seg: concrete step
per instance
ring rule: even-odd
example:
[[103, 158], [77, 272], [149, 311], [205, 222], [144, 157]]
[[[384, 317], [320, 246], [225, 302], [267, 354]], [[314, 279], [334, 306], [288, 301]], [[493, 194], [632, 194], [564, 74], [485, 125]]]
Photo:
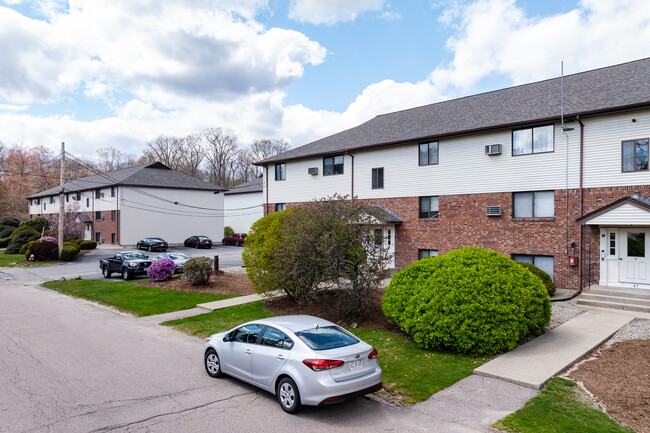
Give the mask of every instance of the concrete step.
[[650, 300], [650, 290], [637, 289], [619, 288], [604, 288], [604, 286], [596, 287], [592, 287], [586, 290], [582, 293], [603, 295], [612, 296], [621, 296], [629, 298], [634, 298], [639, 299]]
[[633, 305], [617, 302], [603, 301], [584, 299], [579, 298], [576, 303], [576, 305], [580, 305], [618, 310], [630, 311], [646, 313], [650, 313], [650, 306]]
[[650, 299], [633, 298], [621, 296], [614, 296], [598, 294], [594, 294], [589, 292], [586, 292], [580, 295], [579, 300], [599, 301], [606, 302], [610, 302], [650, 307]]

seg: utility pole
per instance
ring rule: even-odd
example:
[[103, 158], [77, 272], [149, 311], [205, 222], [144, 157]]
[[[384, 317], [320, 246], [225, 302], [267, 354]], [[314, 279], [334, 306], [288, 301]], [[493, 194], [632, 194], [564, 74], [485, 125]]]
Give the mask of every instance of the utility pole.
[[63, 245], [63, 241], [64, 209], [64, 172], [65, 150], [65, 144], [63, 141], [61, 144], [61, 155], [60, 178], [60, 190], [59, 199], [60, 205], [58, 222], [59, 220], [58, 229], [58, 254], [59, 260], [61, 260]]

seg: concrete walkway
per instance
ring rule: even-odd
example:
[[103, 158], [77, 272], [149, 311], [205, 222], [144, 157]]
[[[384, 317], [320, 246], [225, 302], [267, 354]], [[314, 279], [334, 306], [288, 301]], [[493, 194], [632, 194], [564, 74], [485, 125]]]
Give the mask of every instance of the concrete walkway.
[[241, 296], [218, 301], [214, 301], [206, 303], [199, 304], [195, 307], [208, 311], [214, 311], [220, 309], [248, 303], [258, 301], [266, 298], [262, 296], [257, 294], [253, 294], [251, 295]]
[[475, 373], [484, 376], [500, 379], [534, 389], [539, 389], [554, 376], [581, 359], [612, 336], [617, 331], [632, 320], [635, 316], [628, 314], [600, 310], [598, 311], [589, 311], [551, 330], [529, 342], [475, 369]]

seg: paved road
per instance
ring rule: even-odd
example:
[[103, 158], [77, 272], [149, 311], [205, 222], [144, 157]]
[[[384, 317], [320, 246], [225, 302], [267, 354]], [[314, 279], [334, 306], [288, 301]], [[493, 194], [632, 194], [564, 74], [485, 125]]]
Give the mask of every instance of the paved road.
[[22, 269], [0, 269], [0, 422], [0, 432], [240, 432], [363, 432], [367, 431], [432, 432], [486, 432], [489, 424], [521, 406], [531, 396], [510, 384], [501, 384], [502, 388], [494, 388], [486, 378], [471, 377], [420, 405], [406, 408], [391, 407], [362, 397], [346, 404], [322, 408], [308, 408], [296, 416], [285, 414], [271, 395], [232, 379], [211, 379], [205, 372], [201, 361], [202, 341], [159, 325], [82, 300], [37, 287], [33, 275]]
[[[100, 248], [77, 258], [73, 262], [57, 265], [27, 268], [30, 273], [44, 280], [55, 280], [63, 277], [67, 278], [78, 275], [85, 279], [103, 279], [98, 263], [99, 259], [105, 257], [111, 257], [115, 251], [123, 251], [129, 248], [100, 247]], [[207, 256], [211, 258], [215, 255], [219, 255], [220, 263], [220, 268], [237, 267], [244, 265], [241, 258], [242, 247], [228, 246], [218, 244], [209, 249], [198, 249], [182, 247], [170, 247], [167, 252], [182, 252], [191, 257]], [[142, 251], [151, 258], [155, 258], [160, 252], [151, 252]], [[118, 280], [117, 275], [114, 280]]]

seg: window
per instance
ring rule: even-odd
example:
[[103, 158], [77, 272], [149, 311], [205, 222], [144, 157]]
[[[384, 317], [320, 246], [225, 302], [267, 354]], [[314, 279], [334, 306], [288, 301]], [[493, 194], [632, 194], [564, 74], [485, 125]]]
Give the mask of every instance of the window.
[[432, 165], [438, 164], [438, 142], [431, 142], [429, 143], [423, 143], [419, 144], [419, 166]]
[[115, 221], [116, 217], [116, 210], [111, 210], [111, 221]]
[[96, 189], [95, 192], [95, 198], [99, 199], [100, 197], [101, 199], [101, 191], [100, 189]]
[[287, 206], [286, 203], [276, 203], [275, 206], [275, 210], [276, 212], [284, 210], [286, 210]]
[[383, 189], [384, 187], [384, 168], [373, 168], [372, 171], [372, 189]]
[[512, 154], [515, 156], [535, 153], [552, 152], [554, 149], [554, 126], [552, 125], [517, 130], [513, 130], [512, 135]]
[[116, 195], [116, 189], [115, 187], [111, 187], [111, 197], [115, 197]]
[[47, 203], [44, 202], [43, 205], [43, 209], [46, 210], [47, 208]]
[[86, 198], [86, 207], [90, 207], [90, 199], [88, 198]]
[[548, 274], [553, 281], [554, 256], [538, 256], [530, 255], [512, 254], [512, 260], [529, 263], [532, 264]]
[[96, 211], [96, 220], [98, 220], [98, 221], [102, 219], [101, 211]]
[[627, 257], [645, 257], [645, 232], [637, 232], [639, 233], [631, 232], [627, 232]]
[[418, 254], [419, 258], [418, 259], [420, 260], [426, 257], [433, 257], [438, 256], [438, 250], [426, 249], [418, 249]]
[[648, 139], [641, 139], [637, 140], [626, 141], [622, 142], [622, 172], [630, 172], [648, 170]]
[[33, 201], [31, 198], [29, 201], [29, 205], [32, 206], [33, 205]]
[[438, 197], [436, 196], [431, 196], [429, 197], [420, 197], [419, 212], [419, 219], [425, 219], [438, 218], [439, 214]]
[[554, 217], [554, 191], [537, 191], [535, 192], [521, 192], [513, 194], [514, 202], [514, 218], [530, 218], [534, 217], [539, 218]]
[[280, 331], [274, 328], [267, 327], [262, 337], [261, 344], [267, 346], [269, 346], [286, 349], [291, 349], [294, 343], [287, 335]]
[[96, 232], [95, 235], [95, 240], [97, 243], [101, 243], [101, 234], [100, 232]]
[[81, 194], [82, 193], [78, 192], [76, 194], [76, 200], [79, 201], [81, 200]]
[[65, 195], [65, 201], [66, 203], [69, 202], [69, 195], [67, 192]]
[[344, 162], [344, 158], [342, 154], [337, 156], [329, 157], [323, 157], [323, 175], [325, 176], [330, 175], [334, 175], [343, 174]]
[[114, 244], [116, 243], [116, 235], [115, 233], [111, 233], [111, 243]]
[[261, 325], [254, 324], [250, 324], [241, 327], [235, 331], [232, 336], [232, 341], [244, 343], [250, 343], [255, 344], [260, 334], [262, 329]]
[[276, 164], [275, 167], [275, 180], [277, 181], [281, 181], [286, 180], [286, 166], [285, 162], [280, 164]]
[[609, 255], [612, 256], [616, 256], [616, 233], [614, 232], [610, 232], [609, 237]]
[[49, 198], [49, 202], [50, 204], [54, 204], [55, 203], [55, 199], [54, 196], [50, 196]]

